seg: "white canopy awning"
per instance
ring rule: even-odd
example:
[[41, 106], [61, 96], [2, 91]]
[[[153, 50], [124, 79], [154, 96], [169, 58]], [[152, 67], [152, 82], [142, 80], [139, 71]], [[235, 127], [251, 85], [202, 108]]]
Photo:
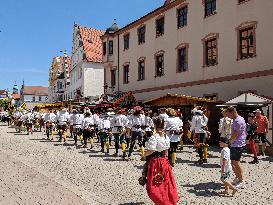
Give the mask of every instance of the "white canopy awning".
[[225, 103], [225, 105], [235, 105], [239, 104], [246, 105], [266, 105], [272, 103], [273, 101], [267, 98], [250, 93], [245, 93], [241, 95], [237, 97], [236, 97]]

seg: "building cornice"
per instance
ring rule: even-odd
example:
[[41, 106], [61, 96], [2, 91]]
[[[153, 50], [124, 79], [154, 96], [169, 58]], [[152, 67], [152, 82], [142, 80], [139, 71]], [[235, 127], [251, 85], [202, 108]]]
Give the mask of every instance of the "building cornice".
[[[123, 34], [134, 28], [136, 28], [143, 24], [147, 21], [159, 15], [164, 15], [164, 11], [165, 12], [173, 8], [186, 1], [187, 0], [176, 0], [174, 1], [169, 3], [158, 8], [154, 10], [142, 17], [141, 17], [135, 21], [125, 26], [117, 31], [112, 35], [110, 36], [116, 36], [119, 34]], [[106, 33], [105, 35], [107, 35]], [[104, 36], [103, 37], [104, 39]]]
[[139, 93], [150, 92], [163, 90], [170, 89], [174, 89], [184, 87], [189, 87], [199, 85], [204, 85], [216, 83], [232, 81], [252, 78], [269, 76], [273, 75], [273, 69], [269, 69], [271, 70], [255, 71], [257, 72], [246, 73], [234, 75], [220, 77], [203, 80], [200, 80], [182, 83], [155, 87], [148, 88], [136, 90], [132, 91], [132, 92], [136, 94]]

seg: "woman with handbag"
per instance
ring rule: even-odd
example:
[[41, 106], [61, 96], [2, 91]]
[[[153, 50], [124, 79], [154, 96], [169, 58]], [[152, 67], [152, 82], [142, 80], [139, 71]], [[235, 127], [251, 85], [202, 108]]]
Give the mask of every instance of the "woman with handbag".
[[139, 180], [139, 183], [144, 186], [146, 183], [146, 187], [149, 198], [157, 205], [177, 205], [179, 198], [177, 191], [176, 184], [170, 164], [168, 158], [167, 159], [168, 150], [170, 147], [170, 140], [164, 132], [164, 119], [159, 117], [154, 120], [154, 124], [156, 129], [156, 134], [150, 137], [146, 145], [146, 149], [145, 153], [146, 161], [142, 174]]

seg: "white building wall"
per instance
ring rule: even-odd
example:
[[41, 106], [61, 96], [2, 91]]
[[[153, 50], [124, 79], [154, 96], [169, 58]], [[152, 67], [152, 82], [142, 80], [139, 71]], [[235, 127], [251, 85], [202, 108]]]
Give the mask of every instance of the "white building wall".
[[[264, 0], [262, 2], [255, 0], [250, 0], [238, 6], [238, 0], [221, 1], [217, 1], [217, 14], [204, 18], [204, 6], [201, 1], [181, 1], [177, 0], [180, 4], [147, 20], [141, 21], [134, 27], [128, 30], [120, 31], [120, 43], [119, 90], [124, 91], [132, 91], [150, 88], [157, 88], [157, 91], [151, 92], [148, 91], [136, 94], [138, 100], [152, 99], [155, 95], [159, 96], [168, 93], [180, 93], [203, 97], [204, 94], [217, 93], [218, 99], [224, 101], [236, 96], [240, 90], [257, 90], [258, 94], [267, 95], [273, 97], [273, 94], [265, 86], [273, 83], [272, 76], [234, 81], [225, 81], [221, 83], [196, 85], [168, 90], [162, 90], [161, 87], [165, 86], [217, 78], [260, 71], [273, 69], [273, 63], [272, 52], [273, 42], [270, 36], [273, 31], [273, 0]], [[237, 33], [235, 28], [247, 21], [257, 21], [256, 36], [256, 57], [243, 60], [237, 60]], [[211, 33], [215, 33], [219, 34], [218, 45], [218, 64], [210, 67], [203, 67], [203, 49], [202, 38]], [[176, 72], [177, 53], [176, 48], [181, 43], [189, 43], [188, 56], [188, 71], [179, 73]], [[118, 66], [117, 48], [119, 36], [115, 35], [114, 40], [114, 53], [112, 57], [104, 56], [106, 75], [105, 74], [106, 83], [110, 86], [110, 69]], [[176, 16], [177, 8], [188, 3], [188, 22], [186, 26], [177, 30], [177, 20]], [[159, 50], [164, 50], [164, 76], [155, 78], [155, 61], [154, 54]], [[161, 15], [165, 15], [165, 31], [163, 36], [156, 38], [155, 25], [155, 20]], [[137, 81], [138, 64], [137, 60], [141, 57], [145, 57], [145, 81]], [[137, 28], [145, 24], [146, 26], [145, 44], [138, 45]], [[129, 84], [123, 84], [123, 65], [126, 61], [130, 63]], [[130, 46], [129, 50], [123, 50], [123, 35], [130, 32]], [[118, 89], [116, 84], [114, 92]]]
[[70, 84], [68, 90], [69, 90], [69, 94], [72, 100], [73, 99], [74, 99], [76, 95], [76, 91], [77, 89], [81, 89], [82, 94], [83, 92], [83, 86], [84, 84], [83, 75], [82, 73], [80, 78], [79, 76], [80, 76], [79, 74], [81, 69], [82, 63], [80, 63], [76, 65], [77, 66], [72, 69], [74, 70], [71, 70], [70, 75]]
[[[48, 96], [42, 96], [28, 95], [24, 95], [23, 97], [23, 101], [26, 102], [33, 102], [33, 97], [35, 97], [35, 102], [39, 102], [43, 103], [48, 101]], [[41, 97], [41, 101], [39, 101], [39, 97]]]
[[103, 85], [104, 87], [104, 68], [102, 64], [98, 63], [84, 63], [83, 66], [83, 80], [84, 84], [83, 91], [85, 97], [90, 96], [100, 96], [103, 94], [104, 90]]

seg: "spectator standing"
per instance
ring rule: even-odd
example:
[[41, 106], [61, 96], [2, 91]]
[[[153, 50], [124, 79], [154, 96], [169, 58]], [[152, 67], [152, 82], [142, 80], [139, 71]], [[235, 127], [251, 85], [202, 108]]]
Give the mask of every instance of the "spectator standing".
[[259, 145], [258, 143], [257, 149], [257, 153], [258, 151], [259, 155], [265, 156], [266, 142], [266, 136], [268, 132], [269, 128], [269, 123], [267, 117], [263, 115], [260, 109], [258, 109], [255, 111], [255, 115], [256, 115], [254, 119], [257, 125], [257, 133], [259, 142], [261, 142], [262, 143], [261, 152], [259, 152]]
[[255, 121], [254, 120], [255, 115], [252, 113], [251, 112], [248, 116], [248, 121], [246, 129], [247, 131], [247, 140], [249, 140], [249, 144], [252, 152], [254, 156], [254, 160], [248, 163], [253, 164], [258, 164], [258, 160], [256, 146], [255, 140], [257, 140], [257, 126]]
[[231, 137], [229, 141], [230, 143], [230, 151], [232, 167], [234, 173], [235, 173], [236, 177], [233, 182], [233, 183], [236, 187], [237, 188], [242, 188], [244, 184], [244, 179], [243, 170], [240, 162], [242, 154], [244, 150], [246, 143], [246, 124], [244, 119], [242, 116], [238, 115], [236, 108], [235, 108], [231, 106], [226, 109], [227, 116], [233, 120], [231, 132]]

